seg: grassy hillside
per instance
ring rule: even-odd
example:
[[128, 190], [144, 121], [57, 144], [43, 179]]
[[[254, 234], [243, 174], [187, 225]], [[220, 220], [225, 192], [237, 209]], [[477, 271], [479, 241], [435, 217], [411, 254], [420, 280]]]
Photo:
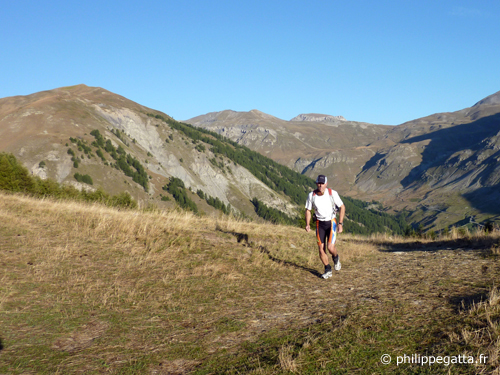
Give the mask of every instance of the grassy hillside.
[[[496, 287], [500, 273], [498, 259], [500, 234], [457, 237], [456, 233], [436, 241], [417, 242], [384, 236], [370, 238], [340, 235], [338, 245], [343, 268], [328, 281], [318, 278], [322, 268], [318, 259], [314, 235], [296, 227], [252, 223], [224, 216], [217, 219], [180, 211], [147, 212], [136, 210], [120, 210], [95, 204], [42, 200], [0, 193], [0, 373], [71, 374], [75, 373], [150, 374], [315, 374], [390, 373], [465, 374], [492, 373], [499, 367], [500, 295]], [[397, 356], [416, 354], [431, 356], [445, 355], [475, 357], [488, 356], [486, 363], [435, 365], [396, 364]], [[387, 365], [381, 363], [382, 354], [391, 354], [393, 362]]]

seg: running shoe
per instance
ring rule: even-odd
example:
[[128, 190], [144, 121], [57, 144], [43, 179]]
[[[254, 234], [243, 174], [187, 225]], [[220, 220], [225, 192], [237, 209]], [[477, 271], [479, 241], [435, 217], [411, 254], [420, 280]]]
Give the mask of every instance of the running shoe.
[[327, 271], [323, 274], [320, 276], [324, 279], [327, 279], [331, 277], [333, 276], [331, 275], [333, 275], [331, 270], [330, 270], [328, 271]]
[[337, 261], [337, 263], [334, 263], [334, 270], [336, 271], [340, 271], [341, 267], [341, 265], [340, 261]]

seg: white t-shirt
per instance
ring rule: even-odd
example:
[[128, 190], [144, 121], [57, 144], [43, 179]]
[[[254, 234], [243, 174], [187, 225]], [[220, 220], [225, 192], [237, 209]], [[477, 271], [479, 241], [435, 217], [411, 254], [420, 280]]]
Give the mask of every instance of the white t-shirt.
[[[318, 220], [323, 221], [329, 221], [333, 219], [336, 213], [338, 207], [342, 207], [343, 203], [338, 193], [334, 190], [332, 190], [332, 195], [331, 197], [327, 188], [322, 196], [317, 194], [313, 196], [313, 192], [309, 193], [306, 203], [305, 208], [308, 210], [315, 209], [316, 216]], [[336, 207], [334, 208], [332, 205], [332, 197], [334, 203]]]

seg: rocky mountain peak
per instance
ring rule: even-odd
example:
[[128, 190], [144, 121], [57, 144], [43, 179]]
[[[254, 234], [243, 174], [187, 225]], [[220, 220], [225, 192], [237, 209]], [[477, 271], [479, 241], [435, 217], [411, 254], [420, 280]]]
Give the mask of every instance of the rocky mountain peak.
[[483, 99], [474, 105], [474, 107], [476, 107], [482, 105], [495, 105], [500, 104], [500, 91], [497, 92]]
[[299, 121], [304, 122], [302, 121], [311, 122], [331, 122], [336, 123], [340, 121], [348, 121], [342, 116], [336, 116], [320, 114], [311, 113], [309, 114], [300, 114], [297, 116], [291, 119], [290, 121]]

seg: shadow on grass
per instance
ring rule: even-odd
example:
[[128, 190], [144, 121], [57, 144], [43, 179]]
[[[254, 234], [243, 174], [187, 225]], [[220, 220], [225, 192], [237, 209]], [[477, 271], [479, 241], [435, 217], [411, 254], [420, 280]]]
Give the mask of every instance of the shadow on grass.
[[219, 228], [216, 229], [221, 232], [232, 235], [236, 237], [238, 243], [243, 243], [244, 245], [253, 249], [256, 249], [262, 253], [266, 254], [270, 260], [279, 264], [296, 268], [310, 273], [319, 278], [321, 277], [321, 273], [314, 269], [300, 265], [290, 261], [280, 259], [271, 254], [271, 253], [265, 246], [260, 246], [256, 247], [254, 243], [249, 241], [249, 237], [248, 234], [231, 231], [225, 231]]
[[[423, 252], [445, 251], [462, 250], [460, 251], [476, 250], [484, 253], [484, 255], [490, 255], [492, 247], [499, 243], [499, 239], [485, 237], [487, 238], [482, 238], [437, 240], [428, 242], [424, 242], [419, 240], [415, 240], [410, 242], [399, 243], [390, 241], [373, 242], [373, 244], [379, 247], [381, 252], [414, 252], [418, 251]], [[356, 242], [363, 243], [367, 241], [353, 240], [348, 240], [351, 242]]]
[[316, 276], [320, 278], [321, 277], [321, 273], [320, 273], [316, 270], [311, 268], [299, 265], [290, 261], [282, 260], [272, 255], [268, 249], [262, 246], [258, 246], [258, 250], [265, 254], [273, 261], [277, 263], [282, 265], [289, 266], [306, 271], [307, 271]]
[[1, 338], [0, 340], [0, 351], [4, 349], [3, 343]]
[[489, 297], [487, 289], [483, 292], [479, 292], [472, 294], [464, 296], [454, 296], [449, 298], [449, 302], [453, 307], [454, 311], [458, 314], [458, 313], [471, 310], [473, 307], [481, 302], [487, 301]]

